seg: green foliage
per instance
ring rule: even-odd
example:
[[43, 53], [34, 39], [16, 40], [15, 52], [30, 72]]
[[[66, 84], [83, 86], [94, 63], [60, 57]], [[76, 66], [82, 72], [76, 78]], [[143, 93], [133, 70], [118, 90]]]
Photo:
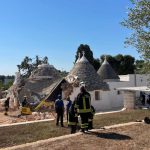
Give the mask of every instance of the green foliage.
[[6, 84], [4, 84], [0, 79], [0, 90], [5, 90], [9, 89], [12, 85], [13, 84], [13, 80], [10, 81]]
[[20, 65], [17, 65], [19, 72], [21, 72], [23, 76], [28, 77], [29, 77], [29, 76], [33, 70], [33, 68], [32, 59], [27, 56], [26, 56], [23, 61], [22, 61]]
[[135, 64], [134, 66], [135, 58], [129, 55], [124, 55], [124, 56], [121, 54], [119, 54], [115, 56], [114, 57], [110, 55], [104, 55], [103, 55], [99, 58], [101, 59], [101, 63], [104, 61], [105, 57], [106, 56], [107, 58], [107, 60], [112, 67], [115, 71], [117, 74], [122, 75], [129, 74], [133, 74], [135, 69]]
[[0, 89], [3, 89], [3, 83], [0, 79]]
[[144, 61], [145, 60], [136, 60], [135, 65], [136, 67], [135, 72], [139, 74], [146, 73], [144, 67], [144, 65], [146, 65]]
[[[124, 56], [121, 54], [119, 54], [115, 56], [107, 55], [107, 59], [110, 64], [114, 70], [115, 70], [117, 74], [121, 75], [128, 74], [133, 74], [135, 70], [135, 64], [134, 66], [135, 58], [129, 55], [124, 55]], [[75, 58], [75, 62], [76, 62], [79, 56], [79, 52], [80, 53], [80, 57], [84, 56], [83, 55], [83, 51], [85, 52], [85, 56], [91, 64], [92, 64], [96, 71], [99, 69], [104, 60], [106, 55], [102, 55], [100, 56], [100, 60], [93, 57], [93, 53], [91, 49], [90, 50], [90, 46], [81, 44], [78, 48], [76, 54]]]
[[133, 31], [131, 35], [131, 36], [126, 39], [125, 44], [129, 45], [134, 46], [141, 55], [142, 56], [144, 60], [147, 65], [145, 66], [144, 64], [144, 69], [148, 72], [150, 72], [150, 1], [148, 0], [132, 0], [133, 6], [133, 8], [129, 8], [128, 18], [121, 23], [124, 26]]
[[5, 77], [4, 75], [0, 75], [0, 80], [3, 84], [4, 83]]
[[93, 63], [93, 59], [94, 61], [93, 54], [93, 53], [89, 46], [89, 45], [84, 44], [86, 45], [82, 44], [78, 47], [77, 52], [75, 58], [75, 62], [76, 62], [79, 56], [79, 52], [80, 53], [80, 57], [84, 56], [83, 55], [83, 52], [85, 52], [85, 56], [92, 65]]
[[27, 56], [23, 59], [23, 60], [20, 65], [18, 65], [17, 64], [18, 70], [24, 78], [26, 78], [30, 76], [32, 71], [38, 67], [38, 65], [43, 64], [48, 64], [48, 57], [46, 56], [42, 59], [38, 56], [36, 56], [35, 60], [33, 63], [33, 59], [32, 59]]
[[100, 60], [98, 59], [94, 59], [93, 64], [94, 67], [97, 72], [100, 67]]
[[[13, 83], [15, 77], [14, 76], [10, 76], [0, 75], [0, 90], [7, 90]], [[9, 82], [5, 84], [6, 80], [5, 82], [6, 79], [11, 80]]]
[[100, 65], [99, 60], [98, 59], [94, 59], [92, 50], [91, 50], [89, 45], [85, 44], [86, 45], [82, 44], [78, 47], [75, 58], [75, 62], [76, 62], [79, 56], [79, 52], [80, 53], [80, 57], [84, 56], [83, 55], [83, 52], [85, 52], [85, 56], [88, 60], [93, 66], [96, 70], [98, 70]]
[[135, 62], [136, 66], [136, 71], [135, 69], [136, 73], [141, 74], [146, 74], [150, 73], [150, 63], [146, 61], [142, 60], [136, 60], [136, 64]]
[[9, 81], [5, 86], [4, 84], [4, 89], [6, 90], [10, 88], [13, 84], [14, 81], [12, 80], [13, 81]]

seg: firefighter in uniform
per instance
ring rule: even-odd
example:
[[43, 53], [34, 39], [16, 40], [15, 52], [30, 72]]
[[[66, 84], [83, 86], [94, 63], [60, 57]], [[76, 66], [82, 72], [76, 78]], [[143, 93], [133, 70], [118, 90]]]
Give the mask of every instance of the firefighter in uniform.
[[78, 122], [78, 118], [77, 109], [75, 108], [76, 102], [77, 101], [74, 101], [69, 109], [68, 114], [68, 126], [69, 126], [71, 130], [71, 134], [76, 133]]
[[91, 104], [91, 112], [89, 116], [89, 121], [88, 119], [89, 127], [87, 128], [92, 129], [93, 129], [93, 120], [95, 113], [95, 109]]
[[86, 131], [84, 130], [88, 131], [88, 122], [89, 116], [91, 112], [91, 97], [90, 95], [86, 90], [84, 86], [83, 85], [80, 89], [80, 93], [78, 94], [77, 99], [76, 105], [77, 111], [81, 118], [81, 131], [84, 132]]

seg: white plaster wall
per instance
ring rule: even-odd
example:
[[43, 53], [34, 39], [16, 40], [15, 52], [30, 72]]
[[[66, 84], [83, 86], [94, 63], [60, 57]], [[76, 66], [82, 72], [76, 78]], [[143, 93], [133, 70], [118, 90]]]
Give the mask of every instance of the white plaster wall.
[[[101, 96], [101, 100], [95, 100], [95, 96], [94, 92], [95, 91], [91, 92], [92, 101], [92, 105], [96, 108], [97, 111], [112, 110], [118, 108], [120, 108], [124, 106], [123, 95], [121, 92], [118, 96], [118, 91], [115, 89], [122, 87], [134, 87], [135, 85], [138, 86], [143, 86], [147, 85], [147, 83], [148, 75], [139, 75], [139, 74], [135, 76], [134, 74], [132, 75], [125, 75], [121, 76], [121, 80], [120, 82], [116, 81], [111, 82], [107, 82], [109, 86], [110, 90], [111, 91], [100, 91]], [[136, 97], [138, 97], [140, 96], [140, 92], [136, 92]]]
[[71, 93], [70, 98], [73, 102], [75, 99], [76, 97], [77, 99], [77, 96], [80, 92], [80, 87], [75, 87], [73, 90], [72, 95]]
[[[143, 86], [147, 85], [147, 83], [148, 75], [141, 75], [137, 74], [136, 77], [133, 73], [132, 75], [126, 75], [120, 76], [121, 81], [120, 82], [116, 81], [111, 82], [107, 82], [109, 86], [110, 90], [111, 91], [100, 91], [99, 90], [101, 99], [99, 100], [95, 100], [95, 91], [88, 92], [91, 94], [91, 102], [94, 107], [95, 107], [96, 111], [103, 111], [110, 110], [114, 110], [118, 108], [120, 108], [124, 106], [123, 98], [123, 94], [121, 92], [118, 96], [118, 91], [115, 89], [122, 87], [134, 87], [135, 85], [138, 86]], [[80, 87], [76, 88], [75, 87], [71, 95], [70, 96], [71, 100], [73, 101], [77, 96], [80, 91]], [[141, 92], [136, 92], [136, 97], [139, 97], [140, 93]]]
[[141, 74], [137, 74], [136, 77], [136, 82], [137, 86], [147, 86], [148, 84], [148, 80], [150, 76], [145, 74], [139, 75]]
[[120, 81], [128, 81], [131, 83], [128, 85], [135, 86], [147, 86], [148, 82], [148, 80], [150, 76], [149, 74], [145, 75], [147, 74], [131, 74], [127, 75], [120, 75], [119, 78], [120, 76]]
[[123, 107], [123, 103], [124, 105], [123, 100], [123, 96], [121, 92], [118, 94], [118, 90], [115, 90], [120, 87], [125, 87], [130, 85], [130, 82], [109, 82], [108, 84], [110, 89], [109, 94], [109, 98], [111, 102], [111, 107], [109, 107], [113, 109], [116, 108]]
[[93, 92], [90, 92], [91, 96], [91, 103], [94, 107], [96, 110], [97, 111], [102, 111], [109, 110], [110, 109], [110, 105], [109, 92], [107, 91], [100, 91], [99, 90], [101, 99], [99, 100], [95, 100], [95, 91], [91, 91]]
[[[128, 75], [121, 75], [119, 76], [121, 81], [128, 81], [129, 83], [128, 82], [127, 87], [142, 86], [148, 86], [148, 81], [149, 83], [148, 79], [150, 78], [150, 74], [130, 74]], [[140, 96], [140, 92], [136, 92], [136, 97], [139, 97]]]
[[120, 81], [129, 81], [129, 75], [119, 75]]

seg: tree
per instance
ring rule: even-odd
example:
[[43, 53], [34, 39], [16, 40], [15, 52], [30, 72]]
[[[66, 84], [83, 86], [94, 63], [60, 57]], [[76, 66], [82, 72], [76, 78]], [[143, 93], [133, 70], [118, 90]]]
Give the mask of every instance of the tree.
[[124, 55], [124, 60], [122, 66], [120, 66], [122, 69], [122, 73], [125, 74], [133, 74], [135, 70], [135, 64], [134, 66], [135, 58], [129, 55]]
[[130, 1], [133, 3], [133, 8], [129, 8], [128, 18], [124, 20], [121, 24], [129, 29], [130, 29], [133, 31], [131, 35], [131, 36], [126, 39], [125, 44], [129, 45], [134, 46], [141, 55], [144, 60], [146, 65], [143, 65], [147, 68], [144, 68], [148, 71], [146, 72], [150, 72], [150, 1], [148, 0], [134, 0]]
[[19, 72], [21, 72], [22, 76], [25, 77], [29, 77], [31, 73], [33, 70], [32, 59], [27, 56], [23, 59], [23, 60], [20, 65], [17, 65]]
[[[135, 65], [135, 72], [139, 74], [144, 74], [148, 72], [145, 70], [145, 66], [147, 66], [147, 65], [144, 60], [136, 60]], [[148, 69], [147, 68], [147, 70], [148, 70]]]
[[4, 83], [5, 77], [4, 75], [0, 75], [0, 80], [3, 84]]
[[79, 56], [79, 52], [80, 53], [80, 57], [84, 56], [83, 55], [83, 52], [85, 52], [85, 56], [91, 64], [93, 64], [94, 58], [93, 57], [93, 53], [89, 46], [89, 45], [84, 44], [86, 45], [82, 44], [78, 47], [75, 58], [75, 62], [76, 62]]
[[145, 73], [143, 72], [144, 64], [144, 60], [136, 60], [135, 64], [136, 68], [135, 72], [136, 70], [136, 73]]
[[14, 81], [12, 81], [14, 80], [10, 81], [6, 84], [4, 86], [5, 91], [6, 90], [10, 88], [13, 84]]
[[100, 60], [101, 58], [101, 65], [104, 60], [106, 56], [107, 58], [107, 60], [111, 66], [118, 75], [133, 74], [135, 69], [135, 64], [134, 66], [135, 58], [129, 55], [124, 55], [124, 56], [121, 54], [119, 54], [115, 56], [107, 55], [101, 55]]
[[42, 61], [42, 63], [47, 64], [48, 64], [48, 58], [49, 57], [45, 56]]
[[92, 50], [91, 50], [89, 45], [85, 44], [84, 46], [84, 44], [80, 44], [80, 45], [77, 50], [75, 57], [75, 62], [76, 62], [79, 56], [79, 52], [80, 53], [80, 57], [84, 56], [83, 55], [83, 52], [85, 52], [85, 56], [88, 60], [93, 66], [96, 70], [98, 70], [100, 65], [99, 60], [94, 58], [93, 55], [93, 54]]
[[[115, 70], [117, 73], [118, 74], [125, 74], [122, 70], [123, 60], [124, 62], [124, 56], [121, 54], [117, 54], [119, 55], [114, 56], [115, 60]], [[132, 65], [133, 65], [133, 64], [132, 63]]]
[[0, 79], [0, 90], [3, 89], [4, 85], [3, 87], [3, 83]]
[[100, 61], [97, 57], [97, 59], [94, 59], [93, 64], [94, 67], [97, 72], [100, 67]]

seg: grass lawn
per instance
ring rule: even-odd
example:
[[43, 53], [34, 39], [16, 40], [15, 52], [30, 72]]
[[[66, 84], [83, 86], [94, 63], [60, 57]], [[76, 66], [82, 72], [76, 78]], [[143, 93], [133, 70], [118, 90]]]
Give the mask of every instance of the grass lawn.
[[[0, 148], [8, 147], [21, 144], [26, 143], [32, 142], [40, 140], [47, 139], [52, 137], [56, 137], [68, 134], [70, 134], [70, 130], [67, 128], [56, 127], [54, 121], [50, 122], [47, 122], [30, 124], [17, 126], [7, 127], [0, 128]], [[94, 126], [95, 128], [99, 128], [103, 126], [106, 126], [115, 124], [128, 122], [132, 121], [141, 120], [146, 116], [150, 116], [150, 111], [148, 110], [135, 110], [131, 111], [126, 111], [118, 113], [95, 116], [94, 122]]]
[[98, 131], [96, 132], [92, 131], [85, 134], [80, 135], [70, 138], [64, 140], [64, 139], [49, 142], [39, 145], [34, 145], [33, 149], [31, 146], [27, 147], [21, 148], [21, 150], [67, 150], [149, 150], [150, 148], [150, 141], [149, 143], [150, 135], [150, 130], [149, 125], [143, 124], [137, 124], [135, 125], [134, 125], [119, 127], [106, 130]]

